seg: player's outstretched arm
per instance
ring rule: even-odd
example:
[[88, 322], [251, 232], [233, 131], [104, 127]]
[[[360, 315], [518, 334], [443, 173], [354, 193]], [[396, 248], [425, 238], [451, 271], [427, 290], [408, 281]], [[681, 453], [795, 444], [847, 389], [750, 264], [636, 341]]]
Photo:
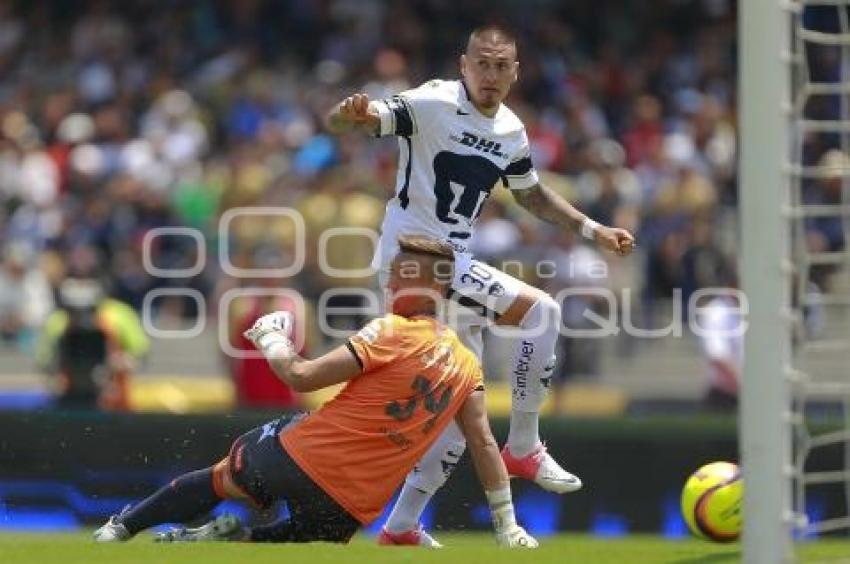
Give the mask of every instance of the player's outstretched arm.
[[293, 324], [293, 318], [291, 312], [279, 311], [259, 317], [252, 327], [245, 332], [245, 337], [252, 341], [257, 349], [262, 352], [277, 376], [297, 392], [309, 392], [347, 381], [363, 371], [353, 352], [345, 346], [341, 346], [314, 360], [305, 359], [297, 355], [290, 338]]
[[380, 119], [378, 111], [374, 104], [369, 101], [368, 94], [357, 93], [344, 99], [329, 112], [326, 118], [326, 127], [333, 133], [338, 134], [354, 130], [360, 130], [370, 134], [377, 134], [380, 128]]
[[509, 488], [509, 477], [500, 454], [497, 443], [491, 431], [484, 401], [485, 395], [483, 389], [472, 393], [460, 409], [456, 418], [457, 422], [465, 437], [480, 481], [485, 491], [492, 491]]
[[517, 524], [514, 512], [508, 474], [489, 425], [483, 389], [472, 393], [467, 399], [456, 417], [457, 422], [466, 439], [478, 477], [484, 489], [489, 504], [498, 543], [504, 546], [513, 547], [535, 548], [539, 545], [536, 540]]
[[529, 188], [512, 190], [515, 200], [523, 207], [541, 220], [560, 226], [578, 230], [587, 238], [593, 240], [601, 247], [623, 256], [630, 254], [634, 248], [635, 240], [633, 235], [625, 229], [600, 225], [588, 217], [551, 189], [539, 183]]

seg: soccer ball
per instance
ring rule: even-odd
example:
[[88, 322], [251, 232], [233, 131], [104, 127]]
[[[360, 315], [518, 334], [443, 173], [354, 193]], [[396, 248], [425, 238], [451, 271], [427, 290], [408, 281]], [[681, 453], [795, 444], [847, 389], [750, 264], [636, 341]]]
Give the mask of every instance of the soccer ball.
[[742, 526], [743, 484], [738, 466], [729, 462], [714, 462], [703, 466], [690, 476], [683, 489], [681, 499], [682, 514], [690, 530], [695, 536], [721, 542], [729, 542], [738, 540]]

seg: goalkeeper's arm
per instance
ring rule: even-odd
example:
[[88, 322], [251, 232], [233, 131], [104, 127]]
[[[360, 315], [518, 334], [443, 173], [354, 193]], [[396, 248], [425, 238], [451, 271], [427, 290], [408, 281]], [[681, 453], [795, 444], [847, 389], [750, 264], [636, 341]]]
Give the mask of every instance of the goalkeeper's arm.
[[341, 346], [314, 360], [305, 359], [297, 355], [289, 356], [278, 356], [274, 353], [266, 357], [275, 374], [297, 392], [310, 392], [347, 381], [360, 374], [362, 370], [349, 348]]
[[360, 363], [349, 348], [341, 346], [314, 360], [306, 359], [297, 355], [290, 337], [292, 325], [292, 315], [288, 312], [277, 312], [260, 317], [253, 327], [245, 332], [245, 336], [262, 352], [277, 376], [297, 392], [310, 392], [349, 380], [362, 372]]
[[537, 541], [516, 523], [508, 474], [489, 425], [483, 390], [477, 390], [470, 395], [457, 415], [456, 420], [466, 439], [479, 480], [483, 487], [489, 504], [498, 543], [505, 546], [537, 548]]

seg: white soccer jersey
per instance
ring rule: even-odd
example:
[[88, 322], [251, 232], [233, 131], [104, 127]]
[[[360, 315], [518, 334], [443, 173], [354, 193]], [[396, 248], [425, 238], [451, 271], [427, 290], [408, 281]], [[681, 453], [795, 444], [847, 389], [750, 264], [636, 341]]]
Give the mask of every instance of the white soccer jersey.
[[492, 189], [500, 182], [508, 189], [526, 189], [538, 183], [538, 176], [531, 163], [528, 139], [523, 124], [510, 109], [502, 104], [492, 119], [481, 114], [470, 101], [465, 85], [460, 81], [432, 80], [419, 87], [375, 103], [381, 120], [379, 136], [394, 135], [399, 137], [400, 153], [395, 195], [387, 204], [380, 243], [374, 262], [375, 268], [386, 268], [397, 250], [397, 237], [401, 234], [427, 235], [448, 242], [458, 251], [466, 251], [477, 218]]

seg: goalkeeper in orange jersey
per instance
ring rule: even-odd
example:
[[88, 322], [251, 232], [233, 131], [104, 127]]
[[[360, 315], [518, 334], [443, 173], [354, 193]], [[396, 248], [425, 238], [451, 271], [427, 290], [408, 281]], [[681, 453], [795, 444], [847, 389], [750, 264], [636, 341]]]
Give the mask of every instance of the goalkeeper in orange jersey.
[[474, 354], [462, 345], [454, 331], [435, 318], [452, 275], [440, 276], [454, 256], [450, 246], [427, 238], [401, 236], [387, 289], [392, 313], [372, 321], [342, 346], [313, 361], [296, 355], [290, 337], [293, 321], [289, 312], [277, 312], [261, 317], [245, 335], [261, 350], [276, 373], [297, 391], [311, 391], [347, 381], [341, 392], [313, 414], [276, 419], [237, 438], [226, 457], [213, 466], [181, 476], [141, 502], [112, 518], [95, 532], [95, 541], [106, 542], [125, 541], [142, 530], [167, 522], [186, 522], [210, 512], [222, 499], [244, 499], [263, 509], [285, 500], [291, 517], [266, 526], [246, 528], [233, 517], [221, 517], [197, 529], [178, 529], [165, 536], [166, 540], [243, 540], [259, 542], [347, 542], [359, 527], [375, 520], [408, 473], [450, 422], [455, 419], [464, 433], [479, 477], [491, 509], [498, 544], [513, 547], [537, 547], [537, 542], [515, 520], [508, 475], [487, 420], [480, 364]]

